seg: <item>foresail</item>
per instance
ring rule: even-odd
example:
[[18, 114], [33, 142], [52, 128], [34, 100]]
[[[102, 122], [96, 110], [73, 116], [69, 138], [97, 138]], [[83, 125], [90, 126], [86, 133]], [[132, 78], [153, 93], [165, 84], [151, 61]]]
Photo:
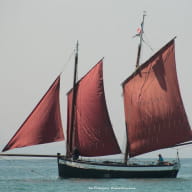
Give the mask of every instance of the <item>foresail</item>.
[[128, 147], [130, 157], [159, 149], [173, 146], [179, 143], [187, 141], [192, 139], [191, 130], [185, 111], [181, 97], [176, 72], [174, 39], [173, 39], [144, 64], [131, 76], [123, 83], [124, 104], [126, 123], [127, 127]]
[[74, 132], [73, 141], [70, 140], [70, 127], [71, 113], [72, 97], [73, 91], [70, 91], [68, 95], [68, 125], [67, 140], [69, 145], [71, 149], [78, 148], [81, 156], [100, 156], [116, 154], [121, 153], [121, 152], [114, 134], [108, 113], [105, 99], [103, 83], [103, 73], [102, 69], [103, 61], [101, 60], [78, 82], [77, 87], [77, 95], [76, 100], [75, 113]]
[[59, 96], [60, 80], [60, 76], [58, 76], [58, 77], [54, 82], [47, 92], [22, 125], [16, 133], [8, 143], [3, 150], [4, 151], [5, 151], [16, 148], [40, 144], [47, 143], [64, 140], [60, 111]]

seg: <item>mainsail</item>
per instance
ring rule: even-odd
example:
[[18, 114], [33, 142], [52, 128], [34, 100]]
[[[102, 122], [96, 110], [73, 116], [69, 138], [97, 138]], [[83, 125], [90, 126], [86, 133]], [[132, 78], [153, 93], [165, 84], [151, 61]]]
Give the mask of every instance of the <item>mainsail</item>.
[[59, 75], [47, 92], [28, 117], [16, 133], [8, 143], [3, 150], [4, 151], [9, 150], [14, 148], [18, 148], [28, 146], [58, 141], [64, 140], [60, 111], [59, 96], [60, 81], [60, 77]]
[[103, 62], [101, 59], [76, 85], [76, 97], [74, 125], [73, 132], [73, 136], [71, 141], [71, 117], [72, 101], [73, 89], [68, 94], [68, 116], [67, 135], [67, 139], [68, 145], [71, 149], [70, 153], [72, 153], [72, 150], [76, 148], [79, 150], [81, 156], [99, 156], [117, 154], [121, 152], [115, 137], [109, 117], [106, 104], [103, 83], [103, 72], [102, 68]]
[[137, 69], [135, 73], [130, 76], [123, 84], [124, 105], [127, 131], [129, 157], [131, 157], [158, 149], [170, 147], [180, 143], [192, 140], [191, 131], [181, 97], [176, 73], [175, 50], [174, 38], [146, 62]]

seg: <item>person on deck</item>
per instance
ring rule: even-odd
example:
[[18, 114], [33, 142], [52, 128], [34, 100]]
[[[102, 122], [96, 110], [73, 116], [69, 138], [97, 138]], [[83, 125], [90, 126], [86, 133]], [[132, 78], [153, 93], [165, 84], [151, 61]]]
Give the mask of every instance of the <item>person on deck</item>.
[[74, 148], [72, 156], [73, 161], [74, 160], [78, 160], [80, 154], [78, 149], [76, 148]]
[[159, 156], [158, 163], [158, 164], [162, 165], [164, 162], [164, 160], [161, 154], [157, 155]]

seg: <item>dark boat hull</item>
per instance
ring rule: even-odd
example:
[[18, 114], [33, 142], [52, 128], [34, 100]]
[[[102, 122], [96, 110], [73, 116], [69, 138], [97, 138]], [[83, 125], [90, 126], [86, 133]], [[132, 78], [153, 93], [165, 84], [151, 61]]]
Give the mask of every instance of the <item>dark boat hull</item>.
[[126, 166], [122, 164], [108, 164], [104, 163], [102, 164], [89, 162], [79, 161], [74, 161], [62, 159], [58, 159], [58, 168], [59, 176], [62, 178], [176, 178], [177, 174], [179, 170], [179, 163], [172, 164], [168, 165], [130, 165]]

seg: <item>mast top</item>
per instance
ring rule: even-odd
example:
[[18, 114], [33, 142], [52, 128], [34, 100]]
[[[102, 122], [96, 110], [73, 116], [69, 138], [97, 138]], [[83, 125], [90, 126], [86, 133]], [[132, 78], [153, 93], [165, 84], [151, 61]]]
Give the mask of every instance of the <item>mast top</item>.
[[144, 20], [146, 15], [146, 11], [144, 11], [143, 14], [143, 19], [141, 25], [141, 29], [138, 35], [140, 36], [140, 42], [138, 48], [137, 58], [136, 65], [136, 69], [137, 69], [140, 63], [140, 58], [142, 45], [143, 39], [143, 35], [144, 31], [143, 33], [144, 25]]
[[79, 44], [78, 40], [77, 39], [76, 48], [76, 54], [78, 54]]

